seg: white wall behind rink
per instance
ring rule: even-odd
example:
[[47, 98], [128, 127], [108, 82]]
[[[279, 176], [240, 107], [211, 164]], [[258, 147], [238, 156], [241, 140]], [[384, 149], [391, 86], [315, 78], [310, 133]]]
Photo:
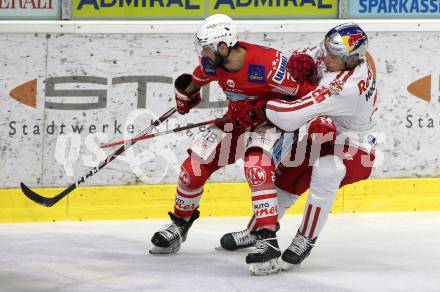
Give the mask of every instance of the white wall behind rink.
[[[191, 72], [198, 62], [193, 47], [193, 33], [200, 22], [113, 22], [71, 21], [65, 22], [0, 22], [0, 58], [2, 65], [0, 72], [0, 188], [17, 188], [20, 180], [34, 186], [64, 186], [88, 172], [88, 162], [98, 159], [85, 143], [90, 129], [96, 128], [95, 132], [105, 130], [110, 141], [123, 137], [116, 129], [138, 107], [137, 84], [129, 78], [158, 76], [173, 79], [183, 72]], [[384, 163], [375, 170], [374, 176], [380, 178], [405, 177], [428, 177], [439, 176], [440, 142], [439, 88], [440, 62], [438, 55], [440, 48], [440, 22], [432, 20], [392, 21], [357, 21], [370, 33], [370, 52], [375, 59], [378, 76], [379, 109], [376, 115], [377, 125], [375, 129], [386, 137], [380, 146], [385, 156]], [[186, 155], [186, 149], [191, 143], [191, 132], [162, 138], [133, 147], [135, 156], [143, 152], [143, 165], [134, 165], [126, 160], [115, 161], [90, 180], [89, 185], [153, 183], [174, 183], [177, 178], [176, 170]], [[320, 21], [239, 21], [242, 40], [276, 48], [288, 54], [295, 48], [317, 45], [329, 28], [346, 20]], [[55, 90], [104, 90], [108, 98], [105, 107], [93, 110], [59, 110], [46, 108], [46, 102], [70, 103], [96, 102], [96, 97], [75, 97], [47, 96], [46, 87], [49, 78], [79, 76], [100, 78], [102, 84], [84, 83], [57, 84]], [[64, 159], [55, 155], [62, 125], [65, 133], [82, 125], [80, 150], [77, 157], [72, 157], [72, 178], [66, 174], [66, 168], [56, 162]], [[172, 84], [160, 83], [149, 80], [147, 84], [146, 108], [158, 116], [174, 105]], [[37, 105], [35, 109], [19, 103], [8, 95], [18, 85], [37, 79]], [[164, 128], [221, 116], [225, 109], [213, 106], [196, 110], [187, 116], [173, 116]], [[419, 99], [407, 91], [407, 85], [425, 76], [430, 76], [432, 98], [430, 102]], [[214, 175], [213, 181], [243, 181], [242, 168], [233, 166]], [[215, 86], [210, 87], [210, 102], [223, 100], [225, 95]], [[151, 117], [136, 119], [136, 130], [143, 129]], [[39, 129], [40, 134], [34, 134], [35, 129]], [[53, 132], [47, 133], [48, 126]]]

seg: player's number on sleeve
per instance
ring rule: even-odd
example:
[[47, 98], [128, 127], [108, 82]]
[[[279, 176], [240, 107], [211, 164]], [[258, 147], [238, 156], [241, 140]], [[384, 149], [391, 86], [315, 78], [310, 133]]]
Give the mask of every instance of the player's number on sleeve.
[[318, 88], [318, 89], [312, 92], [312, 96], [318, 104], [319, 103], [320, 103], [327, 99], [327, 98], [331, 96], [331, 91], [327, 88]]

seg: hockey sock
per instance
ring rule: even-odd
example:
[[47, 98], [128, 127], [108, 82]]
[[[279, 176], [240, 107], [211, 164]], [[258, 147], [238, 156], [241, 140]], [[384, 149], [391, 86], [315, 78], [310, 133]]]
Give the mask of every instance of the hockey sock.
[[256, 230], [266, 228], [274, 231], [276, 229], [278, 212], [277, 193], [273, 180], [274, 172], [275, 169], [274, 164], [268, 154], [260, 150], [253, 150], [247, 154], [244, 160], [245, 164], [244, 168], [246, 177], [252, 192], [252, 201], [256, 223]]
[[[295, 194], [292, 194], [277, 187], [276, 186], [278, 201], [278, 220], [279, 222], [289, 208], [295, 203], [300, 196]], [[246, 228], [250, 231], [254, 231], [256, 226], [256, 220], [255, 215], [253, 215], [250, 220]]]
[[[199, 202], [203, 192], [203, 187], [206, 181], [213, 172], [204, 164], [201, 164], [195, 159], [190, 156], [184, 162], [181, 167], [177, 188], [175, 201], [174, 212], [175, 215], [188, 221], [192, 214], [199, 206]], [[193, 170], [197, 166], [197, 175]]]

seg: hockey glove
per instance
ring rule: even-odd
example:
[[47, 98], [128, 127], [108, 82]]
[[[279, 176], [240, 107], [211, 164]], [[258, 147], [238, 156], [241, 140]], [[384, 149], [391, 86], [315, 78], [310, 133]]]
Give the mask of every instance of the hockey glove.
[[266, 120], [265, 109], [267, 101], [266, 99], [260, 99], [256, 101], [244, 101], [230, 102], [230, 107], [228, 111], [228, 115], [231, 119], [235, 127], [243, 129], [250, 127], [254, 127], [260, 124]]
[[183, 115], [187, 113], [194, 107], [198, 105], [201, 101], [200, 89], [191, 95], [186, 92], [186, 88], [190, 85], [192, 81], [192, 75], [185, 73], [176, 78], [174, 83], [176, 104], [176, 109], [179, 113]]
[[308, 124], [308, 135], [312, 142], [322, 144], [328, 141], [331, 145], [335, 145], [336, 134], [336, 127], [331, 118], [324, 116], [320, 116], [311, 120]]
[[294, 53], [289, 59], [287, 66], [287, 69], [294, 79], [300, 82], [306, 80], [314, 83], [317, 76], [317, 67], [315, 62], [312, 57], [306, 54], [296, 54]]

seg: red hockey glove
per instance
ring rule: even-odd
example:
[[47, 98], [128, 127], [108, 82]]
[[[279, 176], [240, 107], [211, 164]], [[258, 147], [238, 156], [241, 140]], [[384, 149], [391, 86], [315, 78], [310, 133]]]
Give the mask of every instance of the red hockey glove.
[[234, 126], [238, 128], [245, 129], [251, 126], [256, 126], [262, 122], [266, 121], [265, 109], [267, 101], [266, 99], [258, 99], [260, 100], [246, 101], [230, 101], [229, 108], [227, 115], [231, 120]]
[[192, 80], [192, 75], [184, 73], [177, 78], [174, 83], [175, 91], [176, 108], [178, 112], [182, 115], [188, 113], [191, 109], [199, 104], [201, 100], [200, 90], [190, 95], [184, 90], [188, 87]]
[[322, 144], [328, 141], [332, 145], [334, 145], [336, 137], [336, 127], [331, 118], [326, 116], [320, 116], [311, 120], [308, 124], [308, 134], [310, 139], [314, 142]]
[[288, 72], [292, 75], [294, 79], [300, 82], [306, 80], [314, 83], [317, 75], [317, 67], [315, 62], [312, 57], [306, 54], [293, 54], [289, 59], [287, 66]]

